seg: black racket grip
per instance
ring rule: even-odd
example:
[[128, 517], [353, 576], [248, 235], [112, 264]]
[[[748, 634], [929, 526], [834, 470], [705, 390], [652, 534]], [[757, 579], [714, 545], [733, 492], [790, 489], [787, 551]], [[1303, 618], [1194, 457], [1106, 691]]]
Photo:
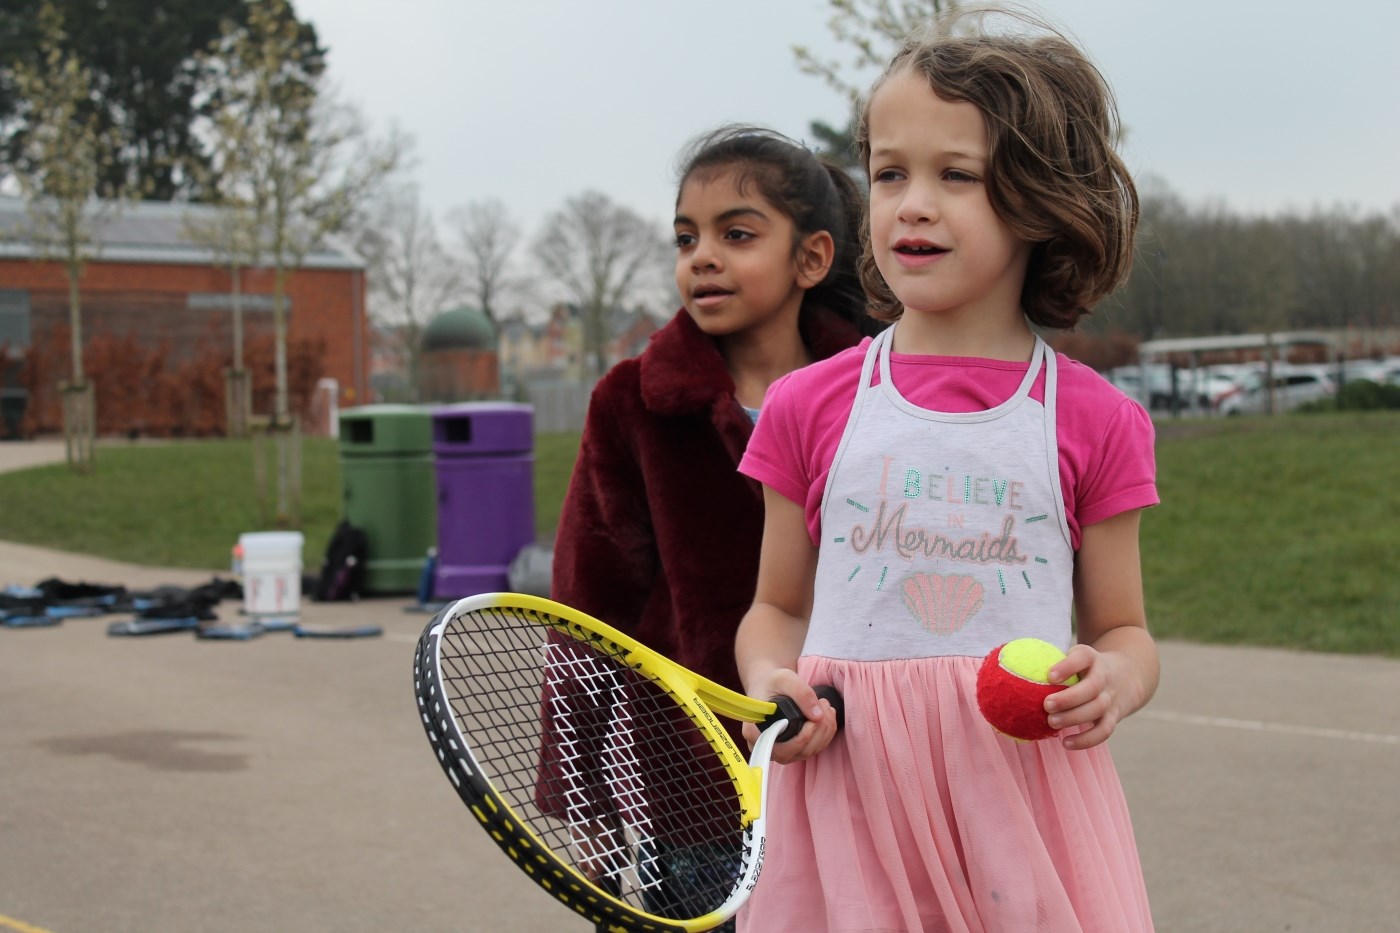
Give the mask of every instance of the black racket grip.
[[[786, 719], [789, 725], [779, 737], [778, 742], [787, 741], [797, 736], [806, 721], [806, 717], [791, 698], [786, 696], [775, 696], [769, 700], [778, 705], [778, 710], [760, 724], [760, 728], [765, 728], [781, 719]], [[813, 688], [818, 697], [826, 699], [836, 714], [838, 731], [844, 727], [844, 700], [837, 689], [830, 685], [821, 685]]]

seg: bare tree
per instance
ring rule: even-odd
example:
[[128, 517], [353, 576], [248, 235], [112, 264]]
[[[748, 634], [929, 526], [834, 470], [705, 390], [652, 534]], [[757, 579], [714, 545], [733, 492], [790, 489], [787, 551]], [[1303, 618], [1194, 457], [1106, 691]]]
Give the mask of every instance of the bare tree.
[[231, 283], [232, 365], [226, 373], [227, 430], [230, 437], [247, 436], [251, 420], [251, 377], [245, 366], [242, 277], [243, 269], [256, 267], [260, 262], [267, 207], [260, 189], [245, 183], [254, 169], [248, 129], [234, 108], [214, 110], [211, 117], [214, 127], [209, 134], [209, 160], [207, 166], [197, 171], [197, 181], [209, 195], [215, 212], [186, 217], [185, 228], [188, 236], [210, 248], [229, 271]]
[[855, 170], [859, 165], [854, 139], [856, 109], [867, 88], [848, 75], [853, 72], [860, 75], [883, 69], [906, 38], [916, 30], [933, 28], [939, 17], [958, 10], [958, 0], [837, 0], [826, 0], [831, 14], [827, 21], [828, 30], [836, 40], [855, 51], [852, 59], [844, 65], [833, 59], [818, 57], [808, 46], [794, 45], [792, 50], [800, 71], [821, 78], [849, 102], [851, 115], [844, 127], [835, 127], [817, 119], [810, 123], [810, 130], [822, 147], [821, 156]]
[[1362, 342], [1394, 325], [1400, 298], [1400, 213], [1362, 215], [1353, 206], [1268, 217], [1240, 214], [1215, 201], [1190, 206], [1158, 177], [1144, 174], [1138, 181], [1143, 206], [1131, 276], [1083, 327], [1091, 332], [1120, 331], [1143, 339], [1231, 334], [1309, 328], [1355, 333]]
[[612, 202], [607, 196], [592, 190], [567, 200], [563, 208], [550, 216], [533, 246], [534, 256], [551, 278], [562, 286], [583, 311], [583, 352], [591, 359], [593, 376], [601, 376], [608, 366], [606, 347], [612, 331], [612, 318], [629, 300], [641, 277], [654, 268], [659, 254], [666, 249], [666, 241], [657, 228], [628, 209]]
[[277, 394], [275, 416], [280, 420], [289, 416], [286, 379], [286, 333], [285, 292], [288, 276], [327, 235], [343, 230], [353, 213], [399, 162], [403, 144], [397, 137], [372, 141], [358, 112], [322, 93], [321, 74], [299, 67], [303, 48], [298, 37], [300, 27], [285, 0], [262, 0], [251, 5], [246, 29], [233, 28], [225, 36], [228, 87], [220, 103], [224, 123], [239, 122], [249, 158], [244, 176], [231, 184], [246, 187], [250, 203], [262, 204], [267, 216], [263, 247], [274, 270], [274, 323], [276, 335]]
[[940, 16], [958, 9], [958, 0], [901, 0], [897, 3], [890, 0], [827, 0], [831, 15], [827, 22], [828, 30], [837, 40], [855, 51], [855, 57], [844, 67], [837, 61], [819, 58], [806, 46], [792, 46], [800, 71], [819, 77], [855, 104], [867, 90], [844, 76], [847, 68], [857, 71], [884, 68], [906, 37], [917, 30], [930, 27]]
[[278, 447], [277, 523], [292, 521], [293, 494], [299, 502], [300, 474], [291, 465], [298, 460], [299, 441], [288, 398], [286, 290], [289, 276], [327, 236], [340, 231], [400, 160], [403, 144], [396, 134], [384, 140], [371, 139], [359, 113], [322, 92], [322, 68], [306, 61], [298, 23], [286, 0], [258, 0], [250, 5], [246, 28], [228, 22], [216, 52], [223, 64], [221, 90], [211, 103], [219, 115], [210, 128], [216, 135], [228, 132], [228, 126], [239, 126], [248, 160], [228, 183], [266, 213], [260, 249], [273, 270], [274, 345], [276, 394], [271, 429], [280, 442], [290, 436], [289, 446]]
[[422, 206], [416, 185], [405, 185], [387, 190], [369, 211], [355, 242], [369, 267], [370, 313], [392, 330], [408, 365], [409, 384], [416, 396], [420, 386], [421, 341], [425, 327], [449, 303], [462, 287], [463, 278], [440, 242], [432, 214]]
[[[212, 249], [231, 273], [233, 363], [225, 378], [229, 436], [246, 436], [251, 424], [251, 375], [245, 367], [242, 270], [260, 265], [268, 227], [269, 195], [267, 184], [258, 184], [258, 123], [247, 118], [258, 95], [257, 62], [245, 61], [252, 42], [237, 45], [242, 34], [231, 19], [223, 24], [220, 38], [196, 56], [196, 65], [210, 82], [197, 97], [197, 103], [207, 114], [201, 141], [208, 159], [195, 169], [195, 180], [219, 213], [185, 223], [189, 235]], [[320, 76], [324, 67], [324, 53], [302, 29], [283, 22], [278, 35], [282, 42], [294, 42], [301, 47], [291, 59], [282, 80], [305, 84]], [[267, 30], [266, 18], [259, 25]]]
[[448, 223], [456, 234], [456, 244], [463, 262], [462, 279], [466, 289], [472, 296], [478, 308], [494, 324], [499, 324], [501, 313], [500, 304], [507, 293], [516, 289], [519, 284], [508, 275], [510, 258], [521, 236], [521, 229], [510, 218], [504, 205], [497, 199], [469, 203], [448, 213]]
[[86, 471], [92, 468], [95, 427], [94, 389], [84, 369], [80, 281], [87, 261], [98, 251], [93, 232], [120, 208], [120, 199], [132, 193], [126, 189], [104, 190], [101, 181], [120, 144], [114, 133], [103, 130], [99, 114], [91, 104], [95, 93], [93, 75], [74, 54], [64, 51], [66, 37], [61, 13], [49, 2], [39, 9], [40, 33], [37, 63], [18, 62], [11, 71], [17, 94], [17, 110], [25, 127], [18, 141], [19, 163], [11, 167], [27, 205], [30, 224], [29, 235], [39, 253], [62, 263], [68, 284], [72, 366], [71, 381], [61, 386], [67, 461], [75, 470]]

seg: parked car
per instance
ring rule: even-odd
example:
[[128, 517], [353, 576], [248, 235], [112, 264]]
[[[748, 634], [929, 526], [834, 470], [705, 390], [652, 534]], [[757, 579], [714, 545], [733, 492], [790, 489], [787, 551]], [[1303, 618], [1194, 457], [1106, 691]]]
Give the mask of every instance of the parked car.
[[[1216, 411], [1221, 400], [1239, 389], [1239, 383], [1223, 371], [1203, 367], [1195, 369], [1180, 367], [1176, 369], [1174, 386], [1171, 366], [1163, 364], [1151, 364], [1147, 366], [1131, 365], [1111, 369], [1105, 374], [1109, 381], [1150, 410], [1183, 412], [1193, 409], [1203, 412]], [[1147, 388], [1142, 387], [1144, 369], [1147, 376]]]
[[1363, 359], [1347, 361], [1342, 368], [1342, 378], [1347, 382], [1367, 380], [1380, 384], [1400, 385], [1400, 357], [1392, 357], [1382, 360]]
[[[1287, 413], [1308, 402], [1335, 395], [1337, 386], [1324, 366], [1274, 366], [1272, 377], [1273, 395], [1273, 411]], [[1247, 374], [1237, 391], [1224, 397], [1217, 406], [1217, 411], [1224, 415], [1258, 414], [1267, 413], [1270, 409], [1268, 382], [1264, 372]]]
[[[1154, 364], [1145, 367], [1134, 364], [1114, 368], [1103, 373], [1107, 379], [1127, 395], [1149, 409], [1165, 407], [1170, 397], [1170, 372], [1169, 367]], [[1147, 386], [1142, 382], [1146, 374]]]
[[1192, 388], [1196, 398], [1198, 407], [1210, 412], [1218, 413], [1224, 400], [1239, 393], [1242, 387], [1242, 380], [1249, 378], [1245, 373], [1234, 379], [1221, 373], [1200, 371]]

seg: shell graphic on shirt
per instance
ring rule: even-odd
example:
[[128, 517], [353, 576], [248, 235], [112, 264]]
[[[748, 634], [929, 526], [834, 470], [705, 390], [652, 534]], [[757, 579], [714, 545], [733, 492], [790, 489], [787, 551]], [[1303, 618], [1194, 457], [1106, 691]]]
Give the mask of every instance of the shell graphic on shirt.
[[948, 635], [961, 630], [983, 604], [984, 588], [973, 576], [962, 574], [915, 573], [905, 577], [901, 584], [901, 596], [904, 603], [917, 620], [933, 635]]

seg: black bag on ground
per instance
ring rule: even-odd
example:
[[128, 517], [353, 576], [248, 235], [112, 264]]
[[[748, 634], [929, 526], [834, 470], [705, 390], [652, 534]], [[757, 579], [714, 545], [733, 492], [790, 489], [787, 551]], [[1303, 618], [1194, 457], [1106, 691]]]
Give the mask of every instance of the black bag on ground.
[[341, 520], [332, 535], [327, 547], [326, 557], [312, 598], [317, 602], [357, 600], [362, 593], [365, 570], [368, 554], [368, 538], [364, 530], [352, 525], [346, 520]]

